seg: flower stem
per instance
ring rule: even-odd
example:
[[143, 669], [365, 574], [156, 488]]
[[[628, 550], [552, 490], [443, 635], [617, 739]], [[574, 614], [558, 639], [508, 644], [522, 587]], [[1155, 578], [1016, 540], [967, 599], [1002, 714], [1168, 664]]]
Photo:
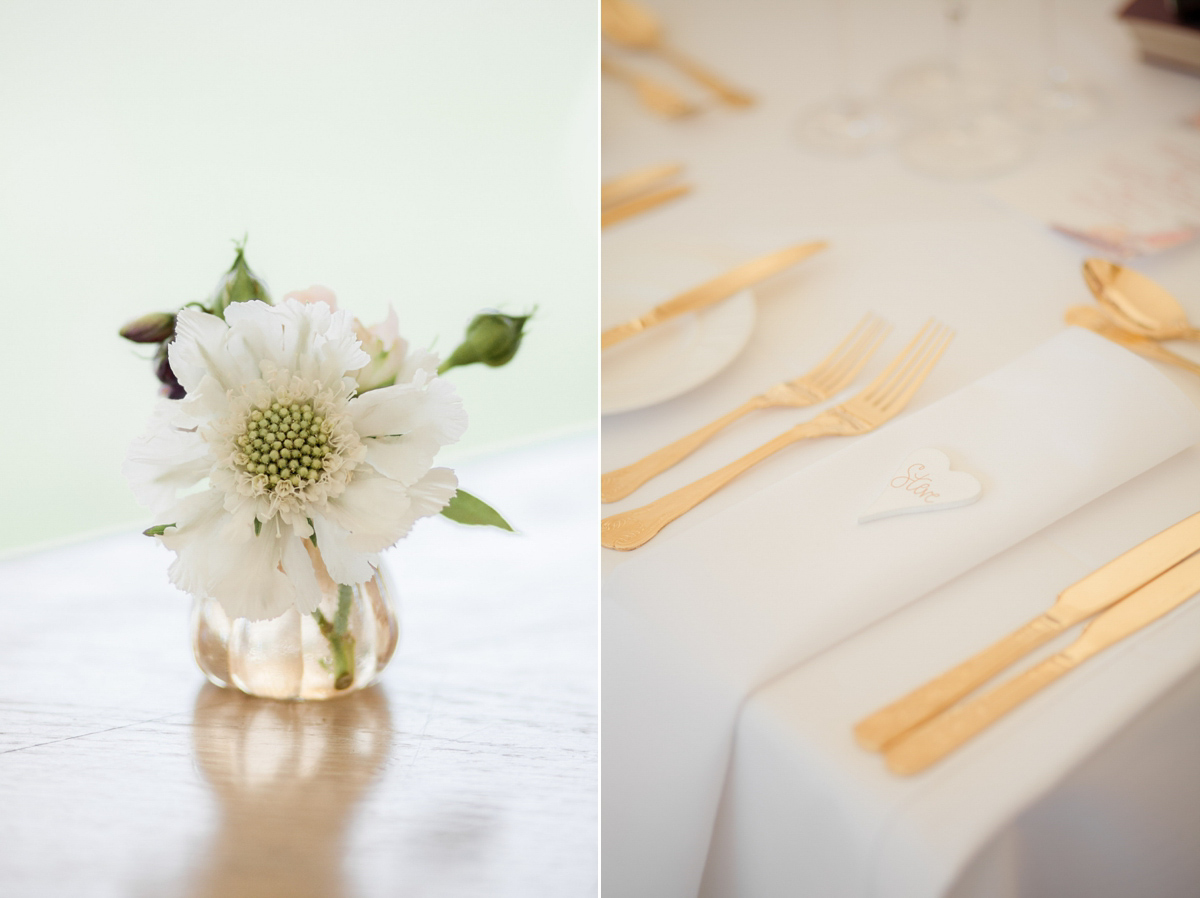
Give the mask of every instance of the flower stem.
[[338, 584], [338, 606], [332, 622], [327, 619], [318, 608], [312, 613], [322, 633], [330, 643], [332, 658], [335, 690], [345, 690], [354, 683], [355, 663], [355, 639], [348, 631], [348, 626], [353, 592], [351, 586]]

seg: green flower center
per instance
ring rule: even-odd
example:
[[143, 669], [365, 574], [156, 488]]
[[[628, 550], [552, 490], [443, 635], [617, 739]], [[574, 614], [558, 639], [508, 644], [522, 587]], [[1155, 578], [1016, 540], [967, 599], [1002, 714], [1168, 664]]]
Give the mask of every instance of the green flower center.
[[301, 488], [319, 479], [326, 467], [330, 466], [334, 448], [330, 446], [328, 433], [323, 429], [324, 417], [315, 413], [311, 405], [292, 403], [288, 405], [275, 402], [268, 408], [251, 410], [246, 422], [246, 432], [237, 438], [237, 443], [248, 460], [242, 468], [251, 476], [266, 475], [270, 491], [287, 481], [294, 488]]

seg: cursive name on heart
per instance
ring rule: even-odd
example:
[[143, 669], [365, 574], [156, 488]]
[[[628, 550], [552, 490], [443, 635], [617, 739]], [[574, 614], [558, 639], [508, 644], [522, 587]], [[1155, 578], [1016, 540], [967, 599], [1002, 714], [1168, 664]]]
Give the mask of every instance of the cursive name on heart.
[[980, 482], [969, 473], [951, 470], [949, 459], [941, 450], [926, 448], [912, 453], [888, 481], [886, 487], [869, 509], [858, 518], [863, 523], [885, 517], [906, 513], [947, 509], [964, 506], [977, 500], [983, 491]]

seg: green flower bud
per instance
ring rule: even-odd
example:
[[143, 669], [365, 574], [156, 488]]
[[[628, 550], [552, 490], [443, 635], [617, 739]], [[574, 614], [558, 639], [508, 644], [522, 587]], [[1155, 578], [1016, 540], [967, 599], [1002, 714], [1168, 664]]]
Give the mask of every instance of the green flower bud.
[[533, 315], [509, 316], [496, 311], [485, 311], [474, 318], [468, 326], [465, 339], [438, 369], [439, 375], [454, 367], [476, 363], [482, 363], [494, 367], [504, 366], [514, 358], [522, 341], [524, 324]]
[[175, 315], [171, 313], [160, 312], [147, 314], [129, 322], [120, 329], [119, 335], [136, 343], [159, 343], [170, 340], [174, 336], [175, 328]]
[[259, 300], [270, 304], [271, 302], [266, 286], [249, 267], [244, 259], [244, 243], [237, 246], [236, 256], [232, 266], [219, 282], [208, 304], [208, 309], [212, 314], [223, 318], [225, 309], [233, 303]]

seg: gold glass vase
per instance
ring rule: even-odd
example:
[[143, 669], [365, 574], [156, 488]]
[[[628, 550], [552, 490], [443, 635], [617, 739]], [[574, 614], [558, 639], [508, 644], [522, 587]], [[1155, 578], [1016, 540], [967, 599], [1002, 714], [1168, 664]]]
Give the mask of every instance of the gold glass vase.
[[323, 594], [317, 611], [304, 615], [293, 608], [271, 621], [250, 621], [244, 618], [230, 619], [215, 599], [194, 599], [191, 627], [193, 649], [198, 664], [209, 680], [220, 687], [237, 689], [250, 695], [285, 700], [322, 700], [354, 692], [373, 683], [394, 654], [399, 634], [392, 585], [383, 567], [368, 582], [343, 586], [332, 581], [318, 552], [306, 544]]

